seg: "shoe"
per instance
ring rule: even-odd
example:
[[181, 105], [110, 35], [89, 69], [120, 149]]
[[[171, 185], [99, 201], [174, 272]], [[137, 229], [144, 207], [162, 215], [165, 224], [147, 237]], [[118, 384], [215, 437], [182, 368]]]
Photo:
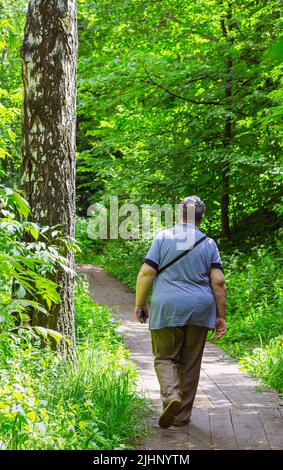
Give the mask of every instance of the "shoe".
[[168, 403], [164, 408], [159, 418], [159, 426], [162, 428], [167, 428], [171, 426], [173, 424], [175, 417], [181, 406], [181, 400], [177, 399], [173, 399], [168, 402]]

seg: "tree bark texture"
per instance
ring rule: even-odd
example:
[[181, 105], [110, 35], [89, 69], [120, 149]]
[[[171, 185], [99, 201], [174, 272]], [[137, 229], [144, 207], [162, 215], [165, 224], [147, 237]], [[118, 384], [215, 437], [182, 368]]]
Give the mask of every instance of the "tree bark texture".
[[[24, 87], [24, 104], [22, 185], [30, 203], [32, 220], [42, 225], [54, 226], [60, 223], [64, 235], [74, 237], [75, 201], [75, 163], [76, 97], [77, 28], [76, 21], [76, 0], [29, 0], [22, 52], [22, 71]], [[53, 306], [51, 314], [48, 318], [34, 316], [33, 321], [61, 332], [74, 342], [74, 276], [60, 269], [54, 276], [54, 281], [58, 283], [61, 297], [60, 304]], [[69, 267], [73, 268], [73, 253], [68, 254]]]

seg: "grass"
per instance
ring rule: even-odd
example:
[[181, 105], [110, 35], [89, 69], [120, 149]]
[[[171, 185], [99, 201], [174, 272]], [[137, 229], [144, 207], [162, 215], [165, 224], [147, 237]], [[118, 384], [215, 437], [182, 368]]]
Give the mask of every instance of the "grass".
[[[228, 331], [225, 337], [214, 342], [229, 354], [241, 362], [242, 366], [253, 375], [262, 379], [264, 383], [283, 393], [282, 377], [283, 373], [282, 348], [283, 317], [282, 312], [282, 288], [281, 247], [278, 236], [279, 232], [275, 230], [273, 237], [269, 236], [267, 244], [265, 234], [264, 239], [250, 236], [246, 243], [235, 235], [237, 242], [236, 246], [226, 242], [220, 243], [220, 249], [225, 270], [225, 276], [228, 287], [227, 317]], [[91, 241], [86, 238], [86, 222], [83, 218], [78, 221], [80, 238], [83, 248], [79, 261], [86, 260], [101, 265], [112, 275], [119, 279], [134, 291], [138, 271], [150, 244], [149, 242], [116, 240], [104, 241]], [[236, 247], [240, 246], [243, 251], [239, 251]], [[267, 233], [262, 228], [262, 234]], [[211, 333], [210, 340], [214, 341]]]
[[136, 388], [137, 370], [130, 360], [121, 338], [117, 332], [118, 323], [117, 318], [112, 315], [108, 308], [94, 304], [88, 295], [86, 282], [81, 280], [76, 286], [76, 320], [78, 347], [77, 352], [77, 366], [64, 360], [48, 348], [39, 349], [40, 339], [29, 331], [22, 329], [17, 336], [4, 329], [0, 330], [0, 371], [1, 377], [0, 400], [0, 449], [122, 449], [134, 447], [146, 433], [144, 418], [149, 409], [148, 403]]
[[273, 388], [278, 390], [282, 396], [283, 392], [283, 336], [279, 336], [270, 340], [268, 344], [254, 349], [252, 354], [245, 356], [241, 361], [243, 367], [256, 377], [260, 377], [263, 381]]

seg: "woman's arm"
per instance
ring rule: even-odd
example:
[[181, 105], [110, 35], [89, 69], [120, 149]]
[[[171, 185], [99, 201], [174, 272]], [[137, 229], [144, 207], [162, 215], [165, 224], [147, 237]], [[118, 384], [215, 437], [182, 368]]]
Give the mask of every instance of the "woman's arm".
[[[157, 271], [146, 263], [143, 263], [138, 275], [137, 279], [136, 288], [136, 303], [135, 312], [137, 316], [139, 310], [143, 309], [146, 315], [146, 318], [148, 318], [148, 310], [146, 304], [146, 300], [150, 289], [156, 276]], [[138, 318], [141, 323], [144, 323], [144, 321]]]
[[217, 310], [217, 318], [215, 332], [215, 338], [218, 339], [225, 334], [227, 329], [226, 324], [226, 302], [227, 290], [223, 273], [221, 269], [216, 268], [212, 268], [210, 272], [210, 279], [211, 285], [215, 298]]

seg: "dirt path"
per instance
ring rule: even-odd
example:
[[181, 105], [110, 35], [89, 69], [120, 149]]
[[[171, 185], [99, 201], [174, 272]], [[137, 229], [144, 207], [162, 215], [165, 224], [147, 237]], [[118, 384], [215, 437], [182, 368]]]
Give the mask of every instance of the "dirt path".
[[228, 356], [219, 348], [210, 343], [206, 344], [199, 387], [193, 411], [191, 422], [179, 430], [161, 430], [157, 423], [158, 415], [161, 408], [158, 383], [154, 372], [149, 331], [147, 326], [137, 323], [133, 314], [134, 306], [134, 295], [121, 282], [105, 273], [101, 267], [90, 265], [77, 265], [77, 270], [88, 275], [92, 297], [97, 303], [114, 307], [114, 311], [119, 315], [122, 321], [122, 328], [127, 348], [131, 351], [132, 359], [140, 368], [141, 388], [148, 393], [156, 411], [152, 424], [152, 434], [143, 448], [157, 450], [214, 449], [283, 449], [283, 409], [280, 405], [275, 392], [271, 391], [256, 393], [255, 389], [256, 383], [239, 370], [237, 363]]

